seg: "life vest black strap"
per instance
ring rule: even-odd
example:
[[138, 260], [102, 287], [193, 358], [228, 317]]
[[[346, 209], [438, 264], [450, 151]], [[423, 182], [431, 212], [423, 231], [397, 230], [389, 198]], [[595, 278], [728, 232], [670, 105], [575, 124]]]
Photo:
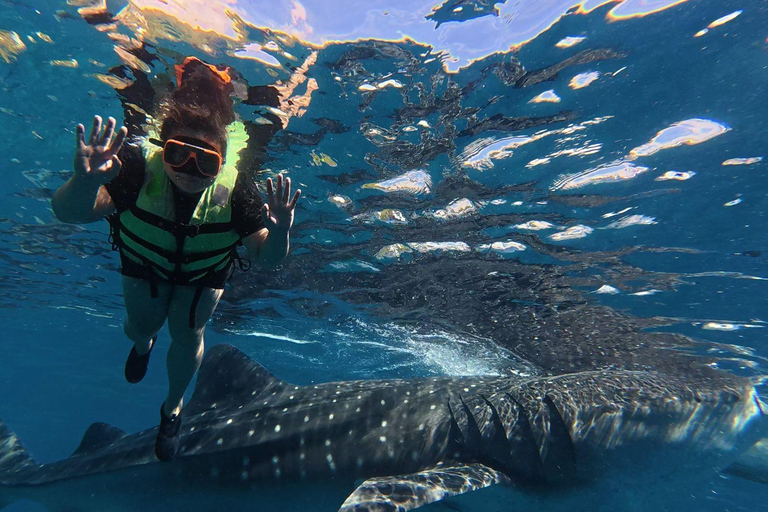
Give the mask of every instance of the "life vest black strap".
[[144, 222], [155, 226], [176, 236], [181, 235], [188, 237], [193, 237], [199, 234], [209, 234], [224, 233], [234, 230], [232, 222], [195, 224], [191, 225], [169, 220], [165, 218], [142, 209], [135, 205], [130, 207], [130, 212], [138, 219]]
[[202, 294], [204, 286], [198, 286], [195, 290], [190, 308], [189, 315], [189, 329], [195, 329], [196, 325], [196, 310], [199, 304]]
[[119, 216], [116, 212], [106, 217], [109, 227], [108, 243], [110, 244], [112, 250], [118, 250], [120, 246], [120, 225]]
[[142, 255], [138, 253], [129, 247], [124, 245], [119, 248], [124, 251], [136, 259], [148, 269], [148, 279], [155, 278], [161, 278], [171, 283], [185, 285], [203, 277], [208, 274], [212, 274], [216, 272], [216, 268], [225, 260], [221, 260], [209, 266], [196, 271], [176, 274], [172, 273], [148, 260]]
[[236, 262], [238, 267], [241, 271], [246, 272], [250, 270], [252, 265], [250, 260], [241, 256], [237, 250], [237, 246], [242, 245], [242, 242], [238, 242], [236, 246], [231, 249], [234, 262]]
[[120, 250], [124, 251], [140, 261], [141, 261], [146, 273], [146, 277], [150, 285], [150, 297], [154, 299], [159, 297], [158, 280], [161, 278], [155, 270], [156, 269], [161, 272], [165, 272], [165, 270], [155, 265], [149, 260], [129, 247], [120, 244]]
[[183, 263], [188, 264], [203, 260], [217, 256], [226, 254], [232, 251], [234, 246], [203, 252], [196, 252], [188, 255], [183, 258]]
[[[170, 262], [174, 262], [176, 259], [176, 253], [165, 249], [157, 245], [151, 243], [138, 236], [124, 226], [123, 224], [120, 229], [121, 235], [125, 235], [137, 244], [164, 258]], [[120, 247], [126, 247], [126, 244], [120, 242]]]
[[[124, 234], [134, 242], [166, 259], [171, 263], [177, 263], [177, 254], [145, 241], [126, 228], [120, 221], [118, 215], [108, 218], [110, 225], [110, 238], [113, 248], [117, 248], [142, 264], [146, 270], [147, 278], [150, 282], [152, 298], [157, 298], [159, 294], [158, 285], [158, 280], [162, 279], [174, 284], [187, 285], [210, 274], [214, 274], [225, 260], [233, 261], [237, 253], [234, 245], [216, 250], [192, 253], [183, 258], [183, 263], [187, 264], [221, 255], [226, 256], [201, 269], [189, 272], [171, 272], [153, 262], [124, 243], [121, 237]], [[237, 261], [242, 269], [243, 265], [241, 261]]]

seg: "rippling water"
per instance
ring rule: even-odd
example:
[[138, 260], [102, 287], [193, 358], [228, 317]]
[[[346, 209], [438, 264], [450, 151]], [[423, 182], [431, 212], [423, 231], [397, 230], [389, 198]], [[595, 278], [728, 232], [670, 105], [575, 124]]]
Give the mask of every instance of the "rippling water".
[[[243, 84], [278, 86], [280, 107], [252, 104], [241, 89], [238, 115], [259, 125], [277, 127], [258, 181], [285, 171], [304, 191], [293, 230], [293, 251], [280, 270], [236, 274], [208, 331], [207, 343], [232, 342], [283, 378], [301, 383], [346, 379], [452, 375], [542, 374], [610, 367], [680, 371], [706, 365], [757, 378], [765, 374], [766, 198], [766, 129], [768, 66], [767, 1], [447, 1], [439, 6], [422, 0], [355, 2], [162, 1], [0, 0], [0, 128], [5, 199], [0, 203], [0, 282], [6, 349], [0, 361], [0, 412], [42, 461], [69, 455], [89, 422], [108, 420], [130, 430], [151, 426], [165, 384], [160, 358], [154, 361], [147, 387], [129, 390], [119, 375], [125, 351], [117, 258], [106, 242], [106, 225], [69, 226], [56, 221], [50, 209], [51, 194], [70, 175], [75, 125], [96, 114], [150, 121], [152, 98], [125, 98], [134, 82], [148, 79], [157, 92], [168, 86], [171, 66], [188, 54], [237, 69]], [[740, 480], [709, 481], [694, 491], [697, 510], [755, 510], [765, 506], [766, 489]], [[29, 503], [8, 510], [37, 510]]]

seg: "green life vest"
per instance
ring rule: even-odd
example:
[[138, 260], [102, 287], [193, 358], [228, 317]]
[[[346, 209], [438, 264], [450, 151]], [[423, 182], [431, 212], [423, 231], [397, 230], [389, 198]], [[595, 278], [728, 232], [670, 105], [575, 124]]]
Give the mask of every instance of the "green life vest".
[[228, 148], [224, 164], [214, 182], [203, 191], [188, 224], [177, 221], [172, 185], [165, 172], [161, 148], [144, 146], [146, 170], [150, 176], [142, 188], [134, 206], [118, 215], [116, 242], [123, 256], [150, 269], [161, 278], [177, 284], [191, 284], [206, 276], [227, 268], [232, 262], [235, 248], [240, 239], [232, 224], [232, 211], [231, 200], [238, 174], [237, 166], [240, 151], [247, 142], [247, 135], [241, 122], [234, 122], [228, 128]]

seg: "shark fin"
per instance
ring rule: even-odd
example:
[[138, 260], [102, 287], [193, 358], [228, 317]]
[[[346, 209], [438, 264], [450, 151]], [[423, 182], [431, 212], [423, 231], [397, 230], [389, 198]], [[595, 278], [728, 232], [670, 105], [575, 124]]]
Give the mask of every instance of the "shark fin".
[[200, 368], [193, 396], [184, 410], [186, 414], [195, 414], [205, 411], [229, 405], [242, 404], [256, 396], [282, 388], [287, 384], [277, 378], [241, 351], [233, 346], [226, 344], [212, 346], [207, 353]]
[[22, 445], [15, 433], [10, 430], [1, 420], [0, 423], [0, 511], [15, 502], [18, 498], [10, 494], [9, 490], [4, 487], [23, 483], [25, 477], [28, 473], [22, 470], [38, 467], [36, 462]]
[[723, 470], [725, 473], [737, 476], [749, 480], [760, 483], [768, 484], [768, 438], [763, 438], [744, 453], [733, 463]]
[[86, 431], [80, 444], [77, 449], [73, 452], [72, 456], [81, 455], [109, 445], [126, 436], [126, 433], [120, 429], [109, 424], [98, 422], [91, 425]]
[[361, 484], [344, 502], [339, 512], [366, 512], [387, 510], [408, 511], [453, 496], [465, 493], [500, 483], [509, 483], [509, 478], [502, 473], [481, 464], [439, 467], [413, 474], [368, 479]]

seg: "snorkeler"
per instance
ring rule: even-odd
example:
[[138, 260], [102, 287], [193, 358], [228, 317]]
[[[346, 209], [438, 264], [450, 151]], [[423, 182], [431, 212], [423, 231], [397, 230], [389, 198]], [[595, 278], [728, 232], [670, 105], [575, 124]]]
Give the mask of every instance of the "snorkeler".
[[123, 329], [133, 344], [125, 365], [125, 379], [134, 384], [144, 378], [159, 331], [167, 319], [171, 342], [167, 357], [169, 389], [160, 411], [160, 424], [155, 446], [156, 457], [165, 461], [173, 459], [178, 449], [183, 395], [203, 359], [205, 326], [217, 307], [237, 255], [236, 248], [241, 243], [259, 264], [276, 265], [289, 253], [289, 234], [300, 189], [291, 198], [291, 180], [280, 175], [267, 181], [267, 203], [262, 200], [250, 173], [238, 171], [238, 161], [249, 137], [242, 123], [236, 120], [231, 97], [233, 89], [229, 72], [190, 57], [176, 68], [177, 86], [159, 108], [159, 140], [148, 136], [140, 146], [124, 144], [129, 131], [124, 126], [115, 132], [116, 122], [111, 116], [103, 127], [101, 117], [95, 116], [87, 142], [83, 125], [78, 125], [74, 174], [54, 195], [52, 206], [57, 218], [66, 223], [88, 223], [109, 217], [113, 242], [120, 252], [127, 319]]

